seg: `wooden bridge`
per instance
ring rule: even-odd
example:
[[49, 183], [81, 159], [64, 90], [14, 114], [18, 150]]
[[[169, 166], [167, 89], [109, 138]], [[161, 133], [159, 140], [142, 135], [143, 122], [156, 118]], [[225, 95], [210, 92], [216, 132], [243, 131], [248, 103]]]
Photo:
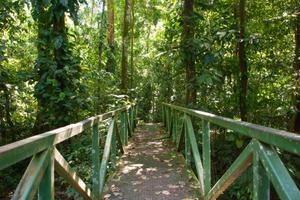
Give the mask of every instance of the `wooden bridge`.
[[[280, 199], [300, 200], [300, 193], [288, 170], [278, 155], [278, 149], [299, 156], [300, 154], [300, 136], [289, 132], [278, 130], [244, 122], [237, 121], [201, 111], [193, 110], [164, 103], [161, 110], [162, 120], [165, 129], [159, 124], [136, 124], [137, 109], [135, 105], [127, 106], [111, 112], [89, 118], [84, 121], [38, 135], [0, 147], [0, 170], [7, 168], [27, 158], [32, 157], [30, 162], [11, 199], [40, 199], [54, 200], [55, 191], [54, 186], [54, 171], [65, 179], [84, 199], [126, 199], [130, 200], [139, 199], [201, 199], [205, 200], [216, 199], [248, 168], [252, 166], [253, 174], [253, 199], [258, 200], [270, 199], [270, 185], [272, 185]], [[218, 181], [211, 183], [211, 137], [210, 124], [230, 130], [249, 138], [249, 143]], [[79, 134], [91, 134], [92, 140], [92, 184], [85, 183], [71, 167], [55, 146]], [[104, 148], [99, 142], [100, 133], [98, 128], [102, 124], [107, 124], [107, 131]], [[201, 137], [195, 134], [193, 121], [202, 121]], [[112, 170], [107, 174], [108, 164]], [[191, 162], [195, 167], [192, 171]]]

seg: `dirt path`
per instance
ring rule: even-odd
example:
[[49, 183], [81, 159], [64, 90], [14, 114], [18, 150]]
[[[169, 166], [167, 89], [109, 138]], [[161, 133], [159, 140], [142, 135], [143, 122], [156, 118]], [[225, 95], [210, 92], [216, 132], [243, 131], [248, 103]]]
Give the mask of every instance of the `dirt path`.
[[160, 125], [154, 124], [147, 124], [138, 127], [133, 136], [119, 165], [118, 170], [114, 176], [107, 184], [104, 199], [113, 200], [121, 199], [126, 200], [193, 200], [198, 199], [196, 193], [199, 187], [190, 171], [186, 167], [182, 155], [176, 152], [173, 144], [171, 144], [164, 134]]

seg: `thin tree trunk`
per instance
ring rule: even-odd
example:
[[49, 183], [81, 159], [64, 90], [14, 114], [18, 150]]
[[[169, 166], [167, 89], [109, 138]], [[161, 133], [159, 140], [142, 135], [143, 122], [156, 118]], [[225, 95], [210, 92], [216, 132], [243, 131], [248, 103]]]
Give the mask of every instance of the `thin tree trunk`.
[[[53, 25], [53, 29], [56, 37], [62, 37], [65, 41], [66, 39], [66, 31], [65, 18], [65, 14], [63, 13], [58, 17], [54, 17]], [[62, 44], [60, 47], [56, 48], [54, 48], [54, 59], [57, 65], [58, 70], [59, 69], [63, 69], [65, 65], [65, 57], [67, 53]], [[63, 88], [65, 87], [64, 82], [64, 80], [60, 80], [61, 87]]]
[[[98, 54], [98, 69], [96, 70], [100, 71], [101, 70], [103, 66], [102, 61], [103, 48], [104, 44], [105, 33], [105, 25], [106, 21], [105, 14], [105, 1], [107, 0], [102, 0], [101, 20], [100, 25], [100, 27], [98, 22], [99, 35], [99, 39]], [[96, 90], [95, 94], [97, 98], [97, 99], [95, 107], [95, 114], [97, 114], [101, 113], [101, 82], [98, 76], [97, 81]]]
[[[14, 124], [11, 117], [11, 99], [10, 94], [8, 88], [4, 83], [0, 83], [0, 91], [3, 91], [3, 95], [5, 100], [3, 113], [5, 113], [5, 121], [7, 125], [8, 129], [6, 129], [3, 133], [2, 137], [4, 138], [6, 144], [7, 141], [15, 141], [16, 138], [16, 134], [14, 130]], [[0, 133], [0, 145], [1, 143], [1, 131]], [[10, 133], [10, 135], [7, 135], [7, 133]]]
[[[131, 0], [132, 5], [131, 6], [131, 47], [130, 64], [130, 75], [131, 73], [130, 80], [130, 89], [134, 88], [133, 87], [133, 83], [134, 69], [134, 61], [133, 63], [134, 57], [134, 29], [135, 25], [134, 10], [134, 0]], [[130, 96], [132, 96], [131, 94]]]
[[121, 92], [125, 94], [129, 93], [128, 92], [128, 55], [129, 37], [129, 33], [130, 15], [130, 0], [125, 0], [124, 15], [123, 31], [122, 42], [122, 54], [121, 73]]
[[240, 103], [240, 116], [242, 121], [247, 121], [247, 97], [248, 77], [247, 62], [246, 58], [245, 45], [245, 22], [246, 10], [245, 12], [246, 4], [246, 0], [240, 0], [240, 14], [239, 12], [240, 20], [240, 29], [239, 48], [239, 55], [240, 75]]
[[115, 71], [115, 67], [116, 63], [115, 58], [115, 34], [114, 15], [114, 0], [109, 0], [107, 1], [108, 15], [108, 38], [107, 36], [108, 41], [109, 51], [107, 63], [106, 70], [109, 72], [114, 73]]
[[[235, 35], [237, 39], [238, 37], [239, 39], [239, 1], [241, 0], [234, 0], [234, 5], [232, 6], [234, 6], [233, 10], [234, 16], [234, 23], [235, 21], [234, 27], [236, 31]], [[239, 43], [236, 43], [235, 45], [234, 54], [235, 58], [238, 58], [239, 47]], [[239, 76], [238, 74], [237, 72], [237, 76]]]
[[37, 99], [38, 105], [37, 111], [36, 118], [32, 131], [33, 135], [41, 133], [49, 129], [50, 128], [46, 125], [48, 120], [43, 117], [43, 113], [45, 112], [45, 108], [47, 108], [47, 104], [43, 95], [37, 88], [45, 82], [45, 78], [44, 74], [48, 71], [49, 64], [47, 59], [52, 59], [51, 50], [53, 49], [50, 49], [51, 37], [45, 30], [50, 30], [51, 24], [50, 20], [46, 17], [48, 11], [46, 11], [45, 6], [41, 1], [38, 5], [39, 14], [37, 21], [38, 26], [37, 41], [37, 53], [38, 53], [35, 66], [35, 70], [37, 73], [39, 78], [37, 83], [35, 87], [35, 95]]
[[150, 38], [151, 30], [151, 26], [149, 23], [148, 27], [146, 41], [146, 52], [149, 53], [150, 43]]
[[196, 77], [195, 58], [193, 46], [194, 32], [194, 27], [193, 23], [194, 13], [193, 6], [194, 8], [194, 0], [185, 0], [184, 2], [183, 15], [183, 26], [182, 41], [183, 63], [185, 67], [186, 71], [186, 105], [190, 107], [193, 107], [196, 103], [197, 92], [196, 87]]
[[90, 23], [91, 28], [92, 27], [94, 22], [94, 14], [95, 0], [92, 0], [91, 9], [90, 21], [91, 19]]
[[296, 94], [294, 100], [295, 101], [294, 105], [296, 113], [295, 112], [294, 123], [293, 131], [297, 133], [300, 133], [300, 13], [300, 9], [298, 9], [299, 11], [297, 14], [296, 22], [295, 27], [295, 44], [296, 42], [295, 49], [294, 70], [294, 72], [296, 80]]
[[[9, 91], [6, 85], [4, 84], [3, 83], [2, 88], [4, 93], [5, 101], [5, 113], [6, 121], [10, 128], [11, 129], [13, 129], [14, 125], [11, 118], [11, 104]], [[12, 133], [13, 138], [14, 140], [15, 133]]]
[[99, 46], [98, 63], [100, 69], [102, 65], [102, 61], [103, 47], [104, 36], [105, 28], [105, 0], [103, 0], [102, 3], [102, 8], [101, 19], [101, 23], [99, 32], [100, 32], [99, 42]]

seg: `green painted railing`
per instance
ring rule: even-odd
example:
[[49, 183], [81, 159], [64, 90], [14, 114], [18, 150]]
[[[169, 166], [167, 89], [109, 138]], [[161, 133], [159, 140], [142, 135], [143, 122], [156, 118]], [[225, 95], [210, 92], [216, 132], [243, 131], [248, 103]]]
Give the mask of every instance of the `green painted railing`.
[[[12, 165], [25, 159], [32, 157], [31, 161], [28, 166], [13, 195], [12, 199], [16, 200], [22, 199], [26, 200], [31, 199], [38, 193], [38, 199], [54, 200], [54, 170], [61, 176], [85, 199], [99, 200], [101, 198], [105, 181], [108, 162], [112, 162], [112, 167], [116, 167], [116, 158], [118, 150], [123, 153], [123, 146], [128, 144], [128, 138], [133, 132], [133, 130], [136, 125], [136, 120], [137, 110], [135, 105], [123, 107], [117, 110], [89, 118], [83, 121], [60, 128], [0, 147], [0, 170], [7, 168]], [[70, 166], [55, 146], [60, 143], [89, 130], [91, 131], [92, 137], [92, 164], [93, 168], [92, 187], [90, 189]], [[105, 122], [109, 122], [108, 132], [106, 138], [104, 149], [101, 162], [100, 163], [99, 124]], [[118, 122], [120, 127], [118, 130]]]
[[[300, 192], [284, 164], [281, 160], [275, 148], [277, 148], [299, 156], [300, 154], [300, 136], [293, 133], [287, 132], [245, 122], [238, 121], [218, 116], [213, 114], [164, 103], [162, 109], [162, 116], [164, 124], [171, 137], [176, 144], [179, 152], [183, 150], [187, 164], [191, 164], [191, 156], [193, 156], [196, 169], [196, 173], [200, 184], [202, 199], [209, 200], [216, 199], [247, 169], [252, 165], [253, 173], [253, 199], [258, 200], [265, 200], [270, 199], [270, 182], [273, 185], [280, 199], [293, 200], [300, 200]], [[211, 182], [211, 158], [210, 135], [210, 123], [217, 125], [224, 128], [232, 130], [242, 135], [252, 138], [250, 142], [247, 146], [217, 182], [212, 187]], [[191, 117], [197, 118], [202, 121], [202, 160], [199, 150], [192, 122]]]

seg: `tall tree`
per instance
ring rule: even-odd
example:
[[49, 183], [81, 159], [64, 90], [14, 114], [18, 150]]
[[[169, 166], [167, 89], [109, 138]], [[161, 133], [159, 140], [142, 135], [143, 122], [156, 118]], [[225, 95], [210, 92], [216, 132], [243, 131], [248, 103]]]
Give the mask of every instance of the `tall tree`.
[[82, 104], [79, 95], [81, 88], [79, 78], [80, 80], [80, 69], [77, 57], [72, 54], [72, 44], [69, 43], [67, 29], [65, 22], [65, 13], [69, 12], [71, 16], [76, 22], [79, 3], [77, 0], [72, 0], [67, 2], [54, 0], [50, 1], [43, 1], [33, 0], [34, 15], [38, 25], [38, 41], [37, 45], [38, 51], [38, 56], [35, 68], [37, 72], [37, 83], [35, 87], [35, 93], [38, 103], [38, 111], [34, 131], [36, 133], [42, 132], [53, 128], [65, 125], [70, 123], [75, 119]]
[[101, 14], [101, 19], [99, 31], [100, 35], [99, 39], [98, 56], [98, 63], [99, 69], [97, 70], [100, 70], [102, 66], [102, 58], [104, 42], [105, 34], [106, 19], [105, 14], [105, 6], [106, 8], [105, 1], [107, 0], [102, 0], [101, 5], [102, 9]]
[[239, 94], [240, 96], [239, 100], [240, 112], [240, 116], [242, 121], [247, 121], [247, 98], [248, 78], [248, 73], [246, 56], [245, 43], [245, 30], [246, 22], [245, 24], [246, 10], [246, 0], [240, 0], [239, 11], [239, 18], [240, 22], [239, 29], [239, 50], [238, 52], [239, 56], [240, 76], [240, 90]]
[[44, 84], [47, 80], [47, 77], [43, 74], [47, 74], [48, 71], [52, 62], [53, 56], [51, 52], [51, 22], [48, 17], [50, 13], [49, 9], [46, 8], [50, 6], [50, 2], [47, 3], [43, 1], [32, 1], [33, 7], [33, 18], [36, 20], [38, 31], [36, 44], [38, 53], [35, 67], [36, 73], [37, 71], [38, 81], [35, 87], [35, 95], [37, 99], [38, 105], [37, 115], [36, 117], [35, 124], [33, 129], [33, 133], [36, 134], [45, 130], [46, 130], [47, 123], [45, 118], [48, 118], [44, 114], [47, 101], [43, 96], [42, 93], [46, 91], [41, 89], [44, 88]]
[[[68, 53], [66, 47], [68, 42], [67, 35], [67, 31], [65, 23], [65, 9], [63, 4], [57, 2], [53, 2], [53, 11], [54, 15], [52, 25], [53, 23], [53, 35], [55, 40], [53, 41], [57, 42], [54, 48], [54, 60], [56, 63], [58, 69], [63, 69], [66, 63], [65, 64], [65, 59]], [[65, 82], [65, 80], [60, 80], [61, 86], [62, 88], [66, 87]]]
[[[104, 48], [105, 36], [107, 21], [105, 9], [106, 5], [106, 0], [102, 0], [101, 2], [100, 0], [101, 12], [101, 21], [98, 22], [99, 35], [98, 44], [98, 67], [97, 69], [98, 73], [102, 70], [104, 66], [102, 54], [103, 54]], [[98, 114], [101, 112], [101, 96], [103, 95], [101, 92], [101, 88], [102, 86], [100, 77], [98, 77], [95, 89], [96, 89], [95, 94], [97, 100], [95, 104], [95, 113]]]
[[92, 0], [91, 5], [90, 19], [91, 21], [90, 22], [90, 26], [93, 26], [94, 20], [94, 12], [95, 4], [95, 0]]
[[298, 5], [298, 8], [296, 12], [295, 31], [295, 44], [296, 42], [295, 49], [294, 68], [294, 72], [296, 80], [296, 90], [295, 101], [294, 105], [296, 113], [295, 112], [294, 123], [293, 131], [299, 133], [300, 133], [300, 5]]
[[106, 68], [108, 72], [114, 73], [115, 71], [115, 67], [116, 63], [115, 58], [115, 27], [114, 23], [115, 19], [114, 6], [114, 0], [107, 0], [108, 16], [108, 37], [107, 35], [109, 49], [108, 54], [107, 64]]
[[129, 34], [130, 16], [130, 0], [125, 0], [124, 13], [123, 26], [122, 45], [122, 51], [121, 70], [121, 89], [122, 93], [127, 94], [128, 90], [128, 54], [129, 38]]
[[135, 3], [134, 0], [131, 0], [131, 21], [130, 19], [131, 23], [131, 39], [130, 37], [131, 41], [130, 43], [131, 48], [130, 63], [130, 87], [132, 90], [133, 86], [133, 82], [134, 70], [134, 36], [135, 32], [134, 34], [135, 22], [135, 18], [134, 11], [135, 13], [134, 7]]
[[14, 141], [17, 134], [15, 130], [15, 125], [12, 118], [12, 91], [11, 86], [17, 84], [18, 80], [14, 80], [15, 78], [15, 72], [6, 68], [4, 62], [8, 61], [8, 54], [6, 50], [9, 40], [17, 41], [16, 33], [20, 31], [19, 23], [15, 22], [25, 13], [23, 8], [25, 3], [23, 0], [17, 1], [8, 0], [6, 1], [1, 1], [0, 4], [0, 103], [0, 145], [9, 141], [8, 139], [9, 137]]
[[183, 29], [181, 41], [182, 48], [183, 64], [185, 68], [186, 72], [186, 105], [192, 107], [196, 104], [197, 91], [196, 86], [197, 88], [196, 77], [195, 58], [195, 54], [193, 46], [195, 30], [194, 32], [194, 0], [186, 0], [184, 1], [183, 10]]

